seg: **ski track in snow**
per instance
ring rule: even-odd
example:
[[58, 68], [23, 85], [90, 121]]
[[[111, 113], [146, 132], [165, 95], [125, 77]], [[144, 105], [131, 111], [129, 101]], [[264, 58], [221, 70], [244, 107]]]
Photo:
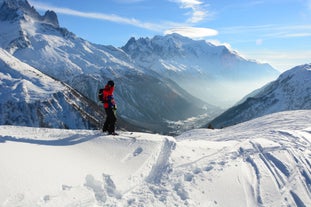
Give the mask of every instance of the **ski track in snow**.
[[142, 133], [122, 132], [117, 136], [105, 136], [98, 131], [45, 129], [7, 126], [0, 126], [0, 163], [3, 168], [0, 172], [0, 180], [4, 185], [0, 191], [0, 207], [23, 206], [182, 206], [253, 206], [311, 206], [311, 126], [309, 122], [311, 115], [311, 111], [297, 111], [280, 113], [221, 130], [198, 129], [187, 132], [175, 138], [166, 136]]

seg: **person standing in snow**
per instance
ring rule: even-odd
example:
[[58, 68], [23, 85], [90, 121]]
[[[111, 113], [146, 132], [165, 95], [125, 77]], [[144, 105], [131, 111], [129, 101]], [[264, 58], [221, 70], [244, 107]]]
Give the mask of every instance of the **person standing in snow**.
[[115, 131], [116, 115], [115, 113], [117, 108], [116, 105], [113, 95], [114, 89], [114, 82], [111, 80], [109, 80], [105, 87], [103, 91], [104, 107], [106, 114], [106, 119], [103, 128], [103, 132], [109, 131], [108, 132], [108, 134], [111, 135], [117, 135], [117, 133]]

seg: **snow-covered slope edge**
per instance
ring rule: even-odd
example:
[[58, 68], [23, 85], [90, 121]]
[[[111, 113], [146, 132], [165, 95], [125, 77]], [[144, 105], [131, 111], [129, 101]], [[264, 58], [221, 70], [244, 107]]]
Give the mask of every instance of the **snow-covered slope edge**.
[[240, 103], [229, 109], [209, 123], [216, 128], [220, 128], [233, 125], [239, 123], [265, 115], [277, 112], [290, 110], [311, 109], [311, 64], [305, 64], [293, 68], [280, 75], [278, 79], [246, 96], [245, 100], [240, 102]]
[[0, 181], [1, 185], [0, 194], [0, 203], [1, 207], [16, 206], [83, 206], [197, 206], [240, 206], [269, 206], [273, 207], [286, 206], [311, 206], [311, 168], [310, 164], [311, 144], [311, 110], [276, 113], [221, 130], [198, 129], [184, 133], [175, 139], [171, 137], [141, 133], [120, 132], [119, 136], [104, 136], [96, 131], [74, 130], [44, 129], [8, 126], [0, 126]]

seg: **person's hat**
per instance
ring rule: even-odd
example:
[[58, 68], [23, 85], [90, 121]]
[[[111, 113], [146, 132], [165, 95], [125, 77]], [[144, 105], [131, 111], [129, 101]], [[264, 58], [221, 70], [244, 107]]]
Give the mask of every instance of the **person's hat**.
[[114, 86], [114, 81], [110, 80], [109, 80], [107, 84], [107, 85]]

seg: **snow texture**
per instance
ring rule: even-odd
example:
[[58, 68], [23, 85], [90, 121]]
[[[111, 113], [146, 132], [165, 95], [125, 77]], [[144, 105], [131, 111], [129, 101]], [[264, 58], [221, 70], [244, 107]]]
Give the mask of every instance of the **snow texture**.
[[185, 133], [177, 137], [164, 136], [153, 134], [120, 131], [118, 136], [107, 136], [97, 131], [52, 129], [9, 126], [0, 126], [0, 163], [1, 167], [0, 176], [0, 207], [23, 206], [27, 207], [72, 206], [92, 207], [97, 206], [212, 206], [265, 206], [276, 207], [285, 206], [298, 207], [311, 205], [311, 150], [311, 110], [302, 110], [276, 113], [221, 130], [196, 129]]

